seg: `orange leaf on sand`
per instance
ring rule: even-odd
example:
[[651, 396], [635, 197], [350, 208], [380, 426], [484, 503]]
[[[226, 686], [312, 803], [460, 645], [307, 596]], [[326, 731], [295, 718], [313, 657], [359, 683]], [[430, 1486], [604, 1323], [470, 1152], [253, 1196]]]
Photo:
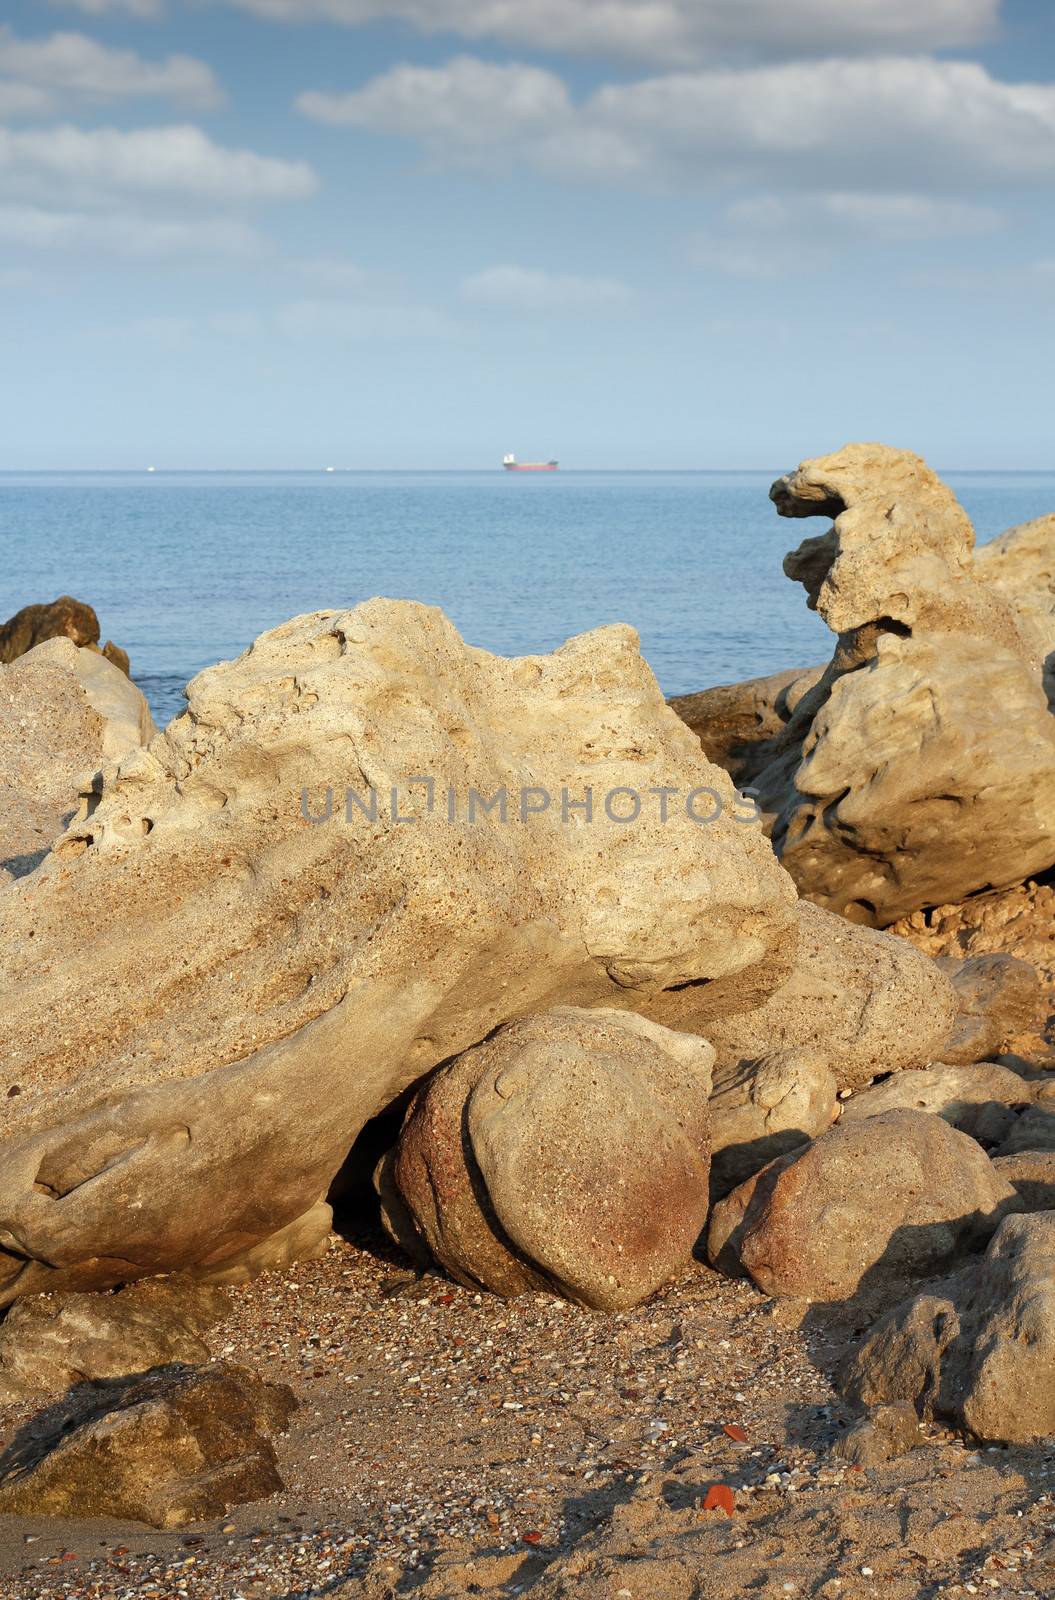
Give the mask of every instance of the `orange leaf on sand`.
[[724, 1484], [715, 1484], [708, 1491], [703, 1506], [704, 1511], [720, 1510], [729, 1515], [733, 1515], [735, 1511], [735, 1497], [731, 1488]]
[[748, 1442], [748, 1435], [744, 1428], [737, 1423], [723, 1425], [722, 1431], [731, 1439], [737, 1442], [744, 1443]]

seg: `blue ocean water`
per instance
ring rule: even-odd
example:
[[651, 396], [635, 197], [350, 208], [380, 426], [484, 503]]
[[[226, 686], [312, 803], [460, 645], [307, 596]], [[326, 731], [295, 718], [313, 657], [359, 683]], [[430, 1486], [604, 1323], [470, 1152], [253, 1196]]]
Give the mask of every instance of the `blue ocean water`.
[[[182, 687], [201, 667], [238, 654], [261, 632], [300, 612], [352, 605], [377, 593], [442, 606], [469, 642], [506, 655], [547, 651], [580, 631], [618, 620], [638, 628], [644, 653], [668, 695], [824, 659], [832, 638], [780, 569], [783, 552], [824, 525], [779, 520], [766, 496], [775, 471], [752, 473], [584, 473], [514, 476], [501, 473], [64, 474], [0, 475], [0, 621], [28, 603], [69, 593], [96, 607], [104, 634], [130, 651], [133, 672], [161, 723], [182, 708]], [[1055, 508], [1055, 472], [1028, 474], [949, 474], [982, 539]]]

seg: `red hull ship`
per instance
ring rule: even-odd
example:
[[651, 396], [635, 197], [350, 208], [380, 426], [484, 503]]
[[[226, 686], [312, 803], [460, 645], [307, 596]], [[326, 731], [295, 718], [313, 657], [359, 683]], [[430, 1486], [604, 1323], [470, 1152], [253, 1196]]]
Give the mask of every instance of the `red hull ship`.
[[515, 455], [510, 454], [504, 457], [503, 464], [505, 470], [511, 472], [554, 472], [558, 470], [560, 463], [556, 460], [551, 460], [547, 462], [527, 462], [521, 463], [517, 461]]

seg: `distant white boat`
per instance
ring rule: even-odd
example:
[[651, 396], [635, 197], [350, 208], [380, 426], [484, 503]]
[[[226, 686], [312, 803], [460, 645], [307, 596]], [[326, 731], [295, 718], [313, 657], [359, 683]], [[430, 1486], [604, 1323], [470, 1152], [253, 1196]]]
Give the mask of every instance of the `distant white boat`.
[[332, 466], [326, 467], [326, 472], [330, 474], [335, 473], [336, 469]]
[[157, 469], [153, 466], [149, 466], [147, 469], [147, 473], [151, 474], [155, 473]]

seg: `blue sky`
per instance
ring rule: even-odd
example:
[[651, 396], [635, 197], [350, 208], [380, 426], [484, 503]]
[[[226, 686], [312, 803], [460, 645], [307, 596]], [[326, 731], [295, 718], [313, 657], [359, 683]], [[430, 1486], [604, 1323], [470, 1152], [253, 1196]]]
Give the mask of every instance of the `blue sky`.
[[490, 467], [507, 449], [583, 467], [776, 467], [862, 437], [911, 446], [944, 468], [1054, 468], [1052, 367], [1055, 290], [1055, 8], [1045, 0], [315, 0], [0, 0], [0, 467]]

